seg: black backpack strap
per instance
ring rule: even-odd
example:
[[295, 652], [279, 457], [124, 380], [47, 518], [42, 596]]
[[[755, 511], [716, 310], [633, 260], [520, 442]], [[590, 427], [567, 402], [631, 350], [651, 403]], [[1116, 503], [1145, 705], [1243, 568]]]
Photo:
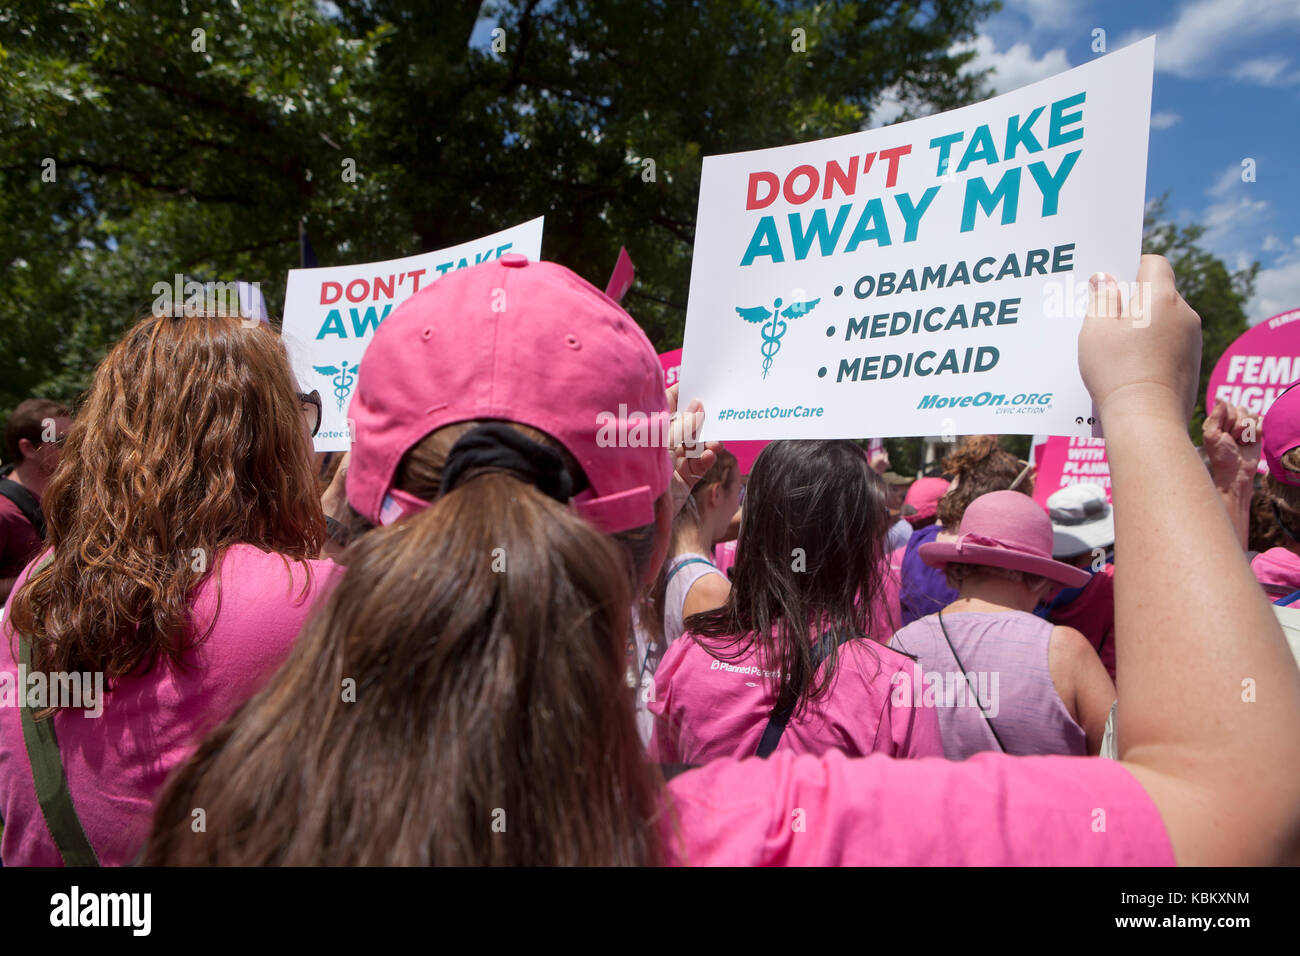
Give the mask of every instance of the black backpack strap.
[[39, 500], [27, 488], [7, 478], [0, 478], [0, 495], [10, 500], [20, 511], [32, 526], [42, 540], [46, 538], [46, 527]]
[[[38, 722], [24, 695], [20, 694], [20, 712], [23, 737], [32, 770], [35, 793], [46, 824], [65, 866], [100, 866], [99, 861], [87, 837], [72, 800], [55, 733], [53, 714]], [[27, 673], [32, 673], [32, 646], [28, 635], [18, 632], [20, 664]], [[36, 574], [52, 559], [48, 555], [31, 573]]]
[[[773, 708], [756, 751], [757, 756], [765, 759], [771, 755], [781, 739], [791, 717], [798, 698], [787, 707], [781, 709], [778, 702]], [[830, 652], [831, 647], [843, 644], [848, 638], [847, 631], [836, 639], [833, 644], [824, 637], [816, 643], [812, 654], [810, 678], [815, 674]]]
[[670, 764], [659, 764], [659, 767], [665, 781], [666, 782], [683, 773], [690, 770], [695, 769], [700, 765], [693, 764], [674, 763]]

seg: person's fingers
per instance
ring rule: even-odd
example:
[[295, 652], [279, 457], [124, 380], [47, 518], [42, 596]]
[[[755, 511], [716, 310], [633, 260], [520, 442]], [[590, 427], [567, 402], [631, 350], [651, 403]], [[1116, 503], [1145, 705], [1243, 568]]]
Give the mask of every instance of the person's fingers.
[[1260, 439], [1258, 432], [1258, 421], [1253, 418], [1249, 410], [1243, 406], [1228, 406], [1234, 411], [1234, 419], [1232, 429], [1233, 436], [1241, 445], [1250, 446], [1258, 444]]
[[682, 432], [680, 436], [681, 443], [685, 445], [688, 449], [693, 451], [699, 442], [698, 437], [704, 422], [704, 412], [700, 411], [688, 411], [682, 419]]
[[1148, 254], [1141, 257], [1138, 273], [1139, 284], [1150, 284], [1153, 290], [1176, 292], [1175, 275], [1172, 266], [1166, 258], [1162, 256]]
[[698, 456], [683, 458], [679, 472], [685, 480], [693, 483], [703, 476], [716, 461], [716, 452], [706, 447], [702, 450]]
[[1219, 398], [1205, 421], [1203, 427], [1203, 434], [1207, 441], [1225, 431], [1231, 431], [1228, 419], [1229, 413], [1227, 403]]
[[679, 388], [679, 384], [675, 383], [666, 390], [666, 394], [668, 403], [668, 408], [670, 415], [675, 415], [677, 411]]
[[1222, 422], [1222, 430], [1236, 442], [1240, 443], [1244, 421], [1243, 410], [1236, 406], [1224, 402], [1224, 410]]
[[1087, 317], [1092, 318], [1120, 318], [1123, 314], [1123, 306], [1118, 283], [1113, 277], [1105, 273], [1096, 273], [1090, 279], [1090, 296]]
[[697, 399], [692, 399], [687, 406], [686, 411], [675, 416], [672, 420], [669, 436], [675, 457], [684, 456], [697, 459], [705, 447], [699, 438], [705, 419], [704, 405]]

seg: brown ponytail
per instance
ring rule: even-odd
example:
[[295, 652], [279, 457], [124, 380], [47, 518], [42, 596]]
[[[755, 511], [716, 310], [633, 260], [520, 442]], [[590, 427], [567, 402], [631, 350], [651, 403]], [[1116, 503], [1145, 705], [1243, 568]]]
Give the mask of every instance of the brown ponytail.
[[[511, 475], [492, 472], [470, 479], [414, 517], [365, 535], [350, 551], [347, 572], [305, 628], [288, 662], [272, 683], [203, 743], [196, 755], [168, 781], [142, 859], [145, 864], [300, 865], [568, 865], [653, 864], [661, 862], [659, 777], [645, 759], [625, 681], [631, 576], [624, 551], [569, 510]], [[204, 807], [207, 832], [192, 832], [191, 812]], [[351, 680], [356, 702], [344, 699]]]

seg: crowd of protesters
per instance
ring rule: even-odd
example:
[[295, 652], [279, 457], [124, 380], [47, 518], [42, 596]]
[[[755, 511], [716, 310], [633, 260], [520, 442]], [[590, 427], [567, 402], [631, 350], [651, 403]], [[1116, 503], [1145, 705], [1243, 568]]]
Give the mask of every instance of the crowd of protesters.
[[[511, 256], [449, 274], [401, 304], [374, 334], [350, 409], [356, 432], [349, 456], [323, 465], [311, 450], [320, 398], [298, 392], [282, 342], [268, 326], [221, 315], [143, 318], [104, 359], [78, 409], [27, 401], [12, 414], [5, 440], [14, 471], [0, 486], [0, 584], [9, 594], [0, 626], [0, 857], [4, 864], [1228, 864], [1296, 862], [1300, 827], [1300, 674], [1291, 648], [1300, 593], [1300, 387], [1282, 394], [1261, 422], [1220, 403], [1207, 420], [1199, 453], [1187, 436], [1200, 368], [1200, 325], [1163, 258], [1143, 257], [1136, 302], [1120, 307], [1114, 278], [1098, 277], [1077, 344], [1080, 369], [1105, 428], [1113, 487], [1070, 486], [1036, 504], [1033, 469], [988, 435], [965, 438], [934, 475], [914, 480], [887, 471], [854, 441], [778, 441], [766, 446], [746, 476], [722, 445], [692, 441], [709, 411], [663, 391], [661, 363], [637, 323], [612, 300], [560, 265]], [[601, 414], [624, 406], [673, 423], [671, 447], [609, 447], [597, 439]], [[103, 675], [101, 709], [19, 693], [36, 673]], [[503, 288], [512, 304], [508, 316], [492, 307]]]

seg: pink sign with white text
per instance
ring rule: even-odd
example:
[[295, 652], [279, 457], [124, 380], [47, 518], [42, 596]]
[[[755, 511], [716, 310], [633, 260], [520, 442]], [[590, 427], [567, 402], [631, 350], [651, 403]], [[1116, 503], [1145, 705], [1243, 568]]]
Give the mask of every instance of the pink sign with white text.
[[1248, 329], [1227, 348], [1217, 362], [1207, 384], [1206, 405], [1207, 414], [1212, 410], [1217, 400], [1222, 399], [1230, 404], [1243, 406], [1254, 415], [1264, 414], [1277, 396], [1300, 377], [1300, 309], [1295, 309], [1272, 317]]
[[1111, 480], [1104, 438], [1050, 436], [1044, 443], [1035, 445], [1035, 464], [1034, 499], [1045, 506], [1048, 497], [1063, 487], [1080, 484], [1095, 484], [1104, 488], [1109, 502], [1111, 495]]

